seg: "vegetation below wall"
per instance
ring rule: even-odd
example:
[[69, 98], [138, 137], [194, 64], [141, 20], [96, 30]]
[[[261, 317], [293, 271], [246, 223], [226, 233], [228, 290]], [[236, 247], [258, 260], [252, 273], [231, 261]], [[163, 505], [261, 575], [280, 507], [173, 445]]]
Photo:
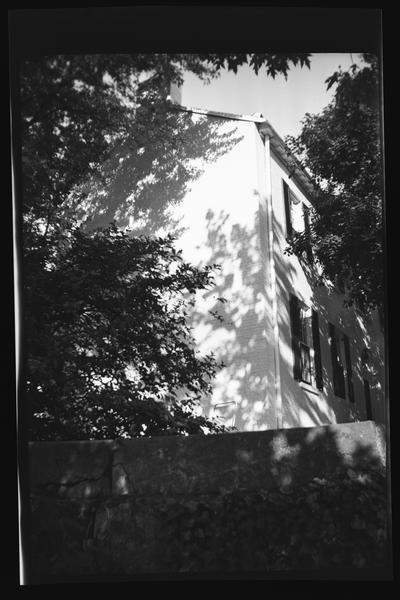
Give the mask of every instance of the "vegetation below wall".
[[386, 481], [383, 471], [340, 469], [325, 478], [315, 478], [299, 486], [255, 491], [244, 490], [224, 491], [214, 494], [191, 496], [171, 496], [155, 495], [151, 497], [129, 496], [112, 497], [107, 500], [63, 500], [33, 497], [32, 542], [33, 572], [39, 580], [44, 577], [64, 580], [92, 578], [112, 578], [143, 573], [239, 573], [305, 569], [377, 568], [387, 566]]
[[[375, 479], [374, 486], [367, 491], [362, 478], [353, 479], [347, 476], [332, 480], [314, 480], [301, 488], [288, 491], [261, 491], [250, 493], [235, 492], [181, 506], [170, 520], [165, 530], [166, 566], [185, 571], [213, 571], [217, 567], [221, 571], [245, 570], [243, 571], [331, 567], [354, 567], [376, 566], [384, 563], [383, 542], [385, 538], [385, 528], [384, 483]], [[366, 482], [371, 477], [364, 474]]]

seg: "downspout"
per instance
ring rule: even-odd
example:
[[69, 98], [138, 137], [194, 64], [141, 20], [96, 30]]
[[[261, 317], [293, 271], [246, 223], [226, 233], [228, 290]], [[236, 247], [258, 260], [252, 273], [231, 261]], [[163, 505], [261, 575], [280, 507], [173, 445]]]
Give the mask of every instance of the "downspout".
[[266, 199], [267, 211], [268, 233], [268, 253], [270, 281], [270, 294], [272, 305], [272, 322], [274, 350], [274, 392], [276, 416], [276, 429], [282, 428], [282, 398], [280, 368], [280, 351], [279, 336], [278, 313], [277, 288], [275, 258], [274, 242], [275, 242], [273, 215], [272, 192], [271, 158], [270, 145], [270, 137], [264, 133], [265, 166], [266, 168]]

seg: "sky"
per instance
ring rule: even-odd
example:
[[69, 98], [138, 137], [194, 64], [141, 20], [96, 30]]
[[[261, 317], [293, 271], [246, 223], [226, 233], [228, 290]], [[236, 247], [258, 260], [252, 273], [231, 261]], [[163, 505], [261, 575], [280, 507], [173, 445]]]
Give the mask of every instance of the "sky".
[[312, 54], [310, 70], [306, 67], [291, 67], [286, 81], [283, 75], [277, 75], [274, 79], [266, 74], [266, 70], [261, 70], [258, 75], [247, 65], [239, 68], [237, 74], [230, 72], [222, 72], [221, 76], [210, 84], [206, 85], [197, 77], [190, 73], [186, 74], [181, 91], [182, 95], [181, 104], [185, 106], [232, 113], [249, 115], [261, 112], [282, 138], [288, 135], [298, 135], [301, 130], [301, 121], [307, 113], [319, 113], [329, 103], [334, 93], [335, 85], [327, 92], [325, 80], [337, 70], [340, 65], [344, 71], [355, 62], [362, 64], [359, 55], [347, 53], [326, 53], [322, 54]]

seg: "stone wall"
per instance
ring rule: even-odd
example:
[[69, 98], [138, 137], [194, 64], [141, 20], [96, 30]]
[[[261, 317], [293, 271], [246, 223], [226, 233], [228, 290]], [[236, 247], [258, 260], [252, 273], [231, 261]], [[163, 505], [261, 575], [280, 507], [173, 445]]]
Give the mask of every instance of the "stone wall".
[[34, 442], [30, 444], [30, 480], [31, 516], [28, 537], [28, 580], [39, 582], [119, 579], [157, 574], [267, 573], [297, 569], [330, 569], [383, 567], [387, 565], [387, 511], [385, 439], [384, 429], [370, 421], [321, 427], [205, 436], [165, 437], [110, 441]]

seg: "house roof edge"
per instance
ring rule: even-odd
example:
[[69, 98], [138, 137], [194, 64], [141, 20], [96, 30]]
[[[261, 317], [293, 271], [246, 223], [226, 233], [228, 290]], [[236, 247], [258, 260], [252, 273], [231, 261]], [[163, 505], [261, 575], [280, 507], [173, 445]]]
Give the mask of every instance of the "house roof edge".
[[234, 120], [251, 121], [249, 122], [262, 123], [266, 121], [260, 112], [253, 115], [242, 115], [220, 111], [211, 110], [193, 107], [189, 107], [175, 104], [176, 108], [185, 112], [189, 112], [197, 114], [202, 114], [208, 116], [214, 116]]
[[302, 166], [297, 158], [289, 149], [281, 137], [264, 116], [260, 112], [253, 115], [242, 115], [198, 108], [194, 107], [189, 107], [175, 104], [176, 109], [183, 111], [208, 116], [213, 116], [221, 118], [251, 122], [255, 123], [260, 133], [269, 137], [271, 141], [272, 148], [289, 171], [289, 179], [295, 177], [300, 186], [309, 195], [313, 195], [314, 189], [312, 181], [310, 176]]
[[314, 192], [314, 185], [310, 176], [301, 164], [297, 157], [292, 153], [284, 141], [268, 121], [265, 118], [262, 123], [258, 126], [260, 133], [269, 137], [273, 149], [283, 164], [285, 165], [289, 172], [289, 179], [295, 176], [296, 180], [306, 193], [313, 196]]

